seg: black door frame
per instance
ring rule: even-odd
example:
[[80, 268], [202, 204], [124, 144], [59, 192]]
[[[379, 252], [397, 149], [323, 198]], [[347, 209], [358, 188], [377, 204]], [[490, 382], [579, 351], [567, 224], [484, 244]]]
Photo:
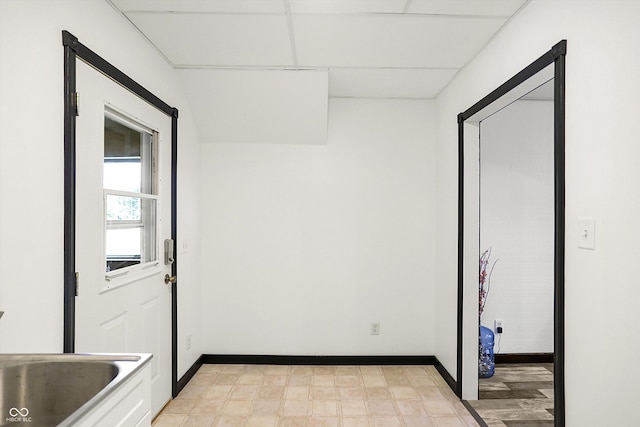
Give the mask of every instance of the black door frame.
[[[177, 242], [177, 131], [178, 109], [169, 105], [83, 44], [74, 35], [67, 31], [62, 31], [62, 40], [64, 48], [64, 326], [63, 352], [72, 354], [75, 350], [75, 299], [76, 295], [75, 246], [76, 231], [75, 227], [76, 215], [76, 123], [77, 111], [76, 72], [76, 59], [80, 59], [159, 110], [171, 118], [171, 238]], [[177, 349], [177, 283], [173, 281], [171, 285], [172, 347], [172, 397], [178, 396]], [[174, 245], [174, 261], [172, 265], [172, 276], [177, 277], [177, 245]]]
[[554, 421], [555, 427], [565, 427], [565, 380], [564, 376], [565, 350], [564, 330], [565, 326], [564, 312], [565, 300], [564, 280], [565, 260], [565, 76], [567, 40], [561, 40], [547, 52], [468, 109], [458, 115], [458, 220], [457, 325], [457, 372], [454, 390], [458, 396], [462, 398], [462, 380], [463, 360], [462, 356], [463, 338], [463, 293], [464, 212], [464, 121], [494, 102], [549, 65], [554, 64]]

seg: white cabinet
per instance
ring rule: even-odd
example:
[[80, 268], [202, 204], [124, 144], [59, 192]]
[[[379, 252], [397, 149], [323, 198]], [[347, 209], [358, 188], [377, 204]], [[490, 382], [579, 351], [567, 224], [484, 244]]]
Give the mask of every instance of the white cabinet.
[[134, 372], [103, 400], [88, 413], [72, 425], [82, 427], [151, 427], [151, 409], [150, 405], [151, 395], [151, 368], [148, 362], [142, 368]]

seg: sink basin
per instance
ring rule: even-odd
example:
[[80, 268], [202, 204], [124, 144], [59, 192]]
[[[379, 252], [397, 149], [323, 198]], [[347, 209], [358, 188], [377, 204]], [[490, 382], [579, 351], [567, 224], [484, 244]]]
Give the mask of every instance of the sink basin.
[[2, 426], [15, 424], [17, 420], [11, 421], [11, 417], [21, 419], [30, 417], [32, 421], [37, 420], [37, 425], [56, 426], [74, 412], [106, 386], [117, 376], [118, 368], [113, 364], [106, 362], [58, 361], [43, 361], [5, 367], [0, 371], [1, 401], [2, 413], [4, 417]]
[[71, 426], [80, 417], [89, 411], [100, 402], [123, 380], [136, 369], [142, 356], [112, 355], [95, 355], [60, 354], [56, 355], [0, 355], [0, 426], [28, 425], [33, 426]]

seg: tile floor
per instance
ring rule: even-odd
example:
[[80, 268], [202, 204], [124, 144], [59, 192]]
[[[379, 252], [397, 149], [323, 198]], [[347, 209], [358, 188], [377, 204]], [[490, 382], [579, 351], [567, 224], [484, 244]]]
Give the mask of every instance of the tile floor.
[[477, 427], [477, 423], [447, 385], [433, 366], [287, 366], [265, 365], [203, 365], [179, 395], [169, 403], [153, 423], [153, 427], [197, 427], [222, 426], [245, 427], [315, 426], [348, 427], [354, 426], [461, 427]]
[[479, 380], [480, 401], [468, 401], [489, 427], [553, 427], [554, 423], [553, 409], [554, 405], [553, 394], [554, 381], [553, 374], [553, 364], [502, 364], [495, 366], [495, 373], [493, 377]]

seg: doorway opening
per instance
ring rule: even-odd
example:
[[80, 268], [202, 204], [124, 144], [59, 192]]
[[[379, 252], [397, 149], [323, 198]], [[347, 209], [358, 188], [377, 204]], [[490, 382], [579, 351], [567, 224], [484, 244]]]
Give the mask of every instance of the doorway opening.
[[468, 402], [484, 420], [500, 420], [507, 424], [514, 419], [542, 426], [553, 426], [554, 412], [553, 389], [553, 246], [554, 242], [553, 79], [551, 67], [537, 73], [549, 76], [546, 81], [502, 108], [477, 122], [470, 118], [467, 123], [478, 128], [479, 190], [478, 196], [480, 269], [479, 280], [479, 310], [480, 337], [478, 363], [478, 399]]
[[[177, 206], [176, 202], [177, 182], [177, 128], [178, 110], [169, 105], [83, 44], [74, 35], [67, 31], [62, 31], [62, 39], [64, 50], [64, 226], [64, 330], [63, 352], [68, 353], [75, 353], [76, 329], [76, 302], [77, 290], [76, 259], [76, 141], [76, 122], [78, 114], [78, 98], [76, 89], [77, 71], [77, 59], [81, 61], [146, 103], [170, 119], [170, 199], [170, 234], [173, 241], [177, 239]], [[178, 352], [177, 321], [177, 294], [176, 281], [171, 282], [171, 382], [172, 396], [176, 396], [185, 382], [179, 381], [177, 365]], [[171, 264], [171, 276], [177, 276], [177, 262]], [[107, 256], [103, 265], [108, 266], [110, 261]], [[174, 248], [172, 258], [176, 260], [176, 252]], [[127, 261], [132, 262], [131, 255]], [[132, 267], [127, 265], [124, 269]]]
[[[492, 241], [502, 241], [514, 238], [514, 230], [491, 235], [480, 235], [481, 223], [495, 206], [489, 209], [481, 208], [480, 200], [482, 188], [487, 196], [488, 187], [481, 187], [481, 180], [486, 179], [489, 183], [509, 179], [503, 169], [497, 176], [481, 175], [481, 134], [478, 130], [481, 122], [495, 116], [507, 114], [509, 106], [524, 96], [534, 97], [534, 89], [550, 89], [552, 94], [552, 136], [548, 154], [551, 158], [548, 170], [553, 176], [545, 178], [552, 188], [547, 194], [545, 221], [552, 231], [551, 237], [538, 247], [546, 266], [550, 271], [547, 276], [553, 287], [543, 299], [552, 300], [552, 330], [546, 345], [552, 342], [552, 352], [545, 354], [553, 360], [553, 394], [555, 399], [554, 426], [564, 426], [564, 194], [564, 99], [566, 40], [554, 45], [550, 50], [495, 90], [458, 116], [459, 177], [458, 266], [458, 323], [456, 393], [464, 400], [478, 400], [479, 331], [480, 323], [478, 257], [488, 246], [493, 247], [493, 256], [499, 258], [513, 255], [509, 248], [504, 254], [497, 253]], [[518, 328], [518, 315], [513, 314], [515, 323], [507, 323], [501, 314], [495, 312], [488, 316], [491, 330], [497, 333], [497, 324], [502, 319], [501, 332], [496, 338], [501, 339], [511, 325]], [[505, 225], [505, 218], [495, 214], [493, 229]], [[494, 194], [493, 199], [498, 200], [507, 194]], [[510, 262], [504, 269], [510, 270], [515, 262]], [[532, 157], [528, 156], [522, 160], [532, 162]], [[526, 331], [519, 334], [521, 338], [526, 338]], [[523, 152], [510, 155], [522, 156]], [[513, 158], [508, 158], [507, 163], [513, 162]], [[514, 353], [522, 353], [515, 347]], [[485, 233], [488, 224], [485, 220]], [[508, 343], [500, 341], [501, 346]], [[489, 125], [483, 129], [489, 131]], [[513, 212], [508, 218], [513, 219]], [[499, 264], [502, 268], [504, 259]], [[516, 344], [513, 340], [509, 345]]]

